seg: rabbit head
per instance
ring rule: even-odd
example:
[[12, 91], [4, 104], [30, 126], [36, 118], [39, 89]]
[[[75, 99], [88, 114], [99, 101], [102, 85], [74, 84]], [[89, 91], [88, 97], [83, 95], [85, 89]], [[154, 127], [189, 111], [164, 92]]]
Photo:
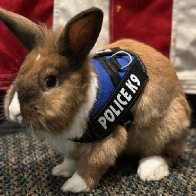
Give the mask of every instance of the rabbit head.
[[36, 130], [40, 130], [58, 132], [65, 130], [77, 113], [79, 108], [87, 99], [87, 93], [91, 76], [91, 67], [89, 62], [88, 55], [95, 43], [97, 39], [102, 26], [103, 14], [101, 10], [97, 8], [92, 8], [80, 13], [74, 17], [67, 23], [63, 29], [57, 32], [53, 32], [33, 22], [22, 16], [5, 10], [0, 7], [0, 18], [10, 30], [19, 40], [29, 52], [21, 66], [18, 74], [8, 91], [5, 100], [5, 113], [8, 119], [23, 123], [26, 127], [31, 127]]

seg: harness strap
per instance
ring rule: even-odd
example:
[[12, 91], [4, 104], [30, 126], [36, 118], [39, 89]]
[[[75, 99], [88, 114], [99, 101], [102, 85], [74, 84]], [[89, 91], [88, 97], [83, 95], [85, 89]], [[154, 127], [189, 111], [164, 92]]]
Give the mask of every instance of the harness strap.
[[117, 87], [121, 80], [120, 75], [119, 77], [118, 69], [117, 67], [112, 65], [112, 63], [110, 59], [109, 60], [105, 58], [98, 55], [94, 57], [104, 68], [107, 72], [111, 79], [114, 86]]
[[[120, 64], [119, 63], [115, 57], [117, 56], [112, 56], [112, 57], [108, 59], [102, 54], [104, 53], [99, 53], [93, 58], [96, 59], [102, 65], [107, 72], [110, 77], [116, 89], [121, 81], [121, 77], [119, 75], [119, 71], [121, 68]], [[124, 126], [132, 122], [134, 118], [130, 111], [127, 111], [127, 112], [122, 118], [118, 123]], [[112, 50], [108, 52], [108, 54], [110, 53], [114, 54], [120, 50], [120, 48], [113, 48]]]

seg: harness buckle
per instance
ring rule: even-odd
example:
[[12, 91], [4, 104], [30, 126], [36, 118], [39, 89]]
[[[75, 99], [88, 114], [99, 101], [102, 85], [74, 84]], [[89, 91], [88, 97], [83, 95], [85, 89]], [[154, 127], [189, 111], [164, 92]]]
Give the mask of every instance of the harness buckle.
[[114, 58], [115, 56], [122, 55], [127, 55], [129, 58], [129, 63], [128, 63], [122, 67], [120, 67], [120, 70], [122, 70], [126, 68], [132, 63], [133, 59], [133, 58], [128, 52], [121, 50], [119, 51], [118, 51], [110, 56], [112, 57], [110, 58]]

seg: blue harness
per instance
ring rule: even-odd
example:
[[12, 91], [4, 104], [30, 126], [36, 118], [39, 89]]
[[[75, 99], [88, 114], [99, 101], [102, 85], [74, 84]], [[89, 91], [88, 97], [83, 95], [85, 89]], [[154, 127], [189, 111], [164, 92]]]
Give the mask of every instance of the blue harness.
[[76, 138], [71, 141], [87, 143], [100, 140], [108, 136], [115, 128], [119, 124], [123, 125], [125, 126], [133, 121], [133, 117], [130, 110], [140, 95], [146, 84], [148, 79], [146, 69], [140, 58], [135, 54], [131, 52], [118, 48], [114, 48], [97, 52], [91, 61], [98, 78], [98, 90], [95, 103], [89, 117], [88, 127], [84, 134], [81, 138]]
[[[94, 118], [109, 99], [114, 92], [118, 84], [117, 83], [121, 81], [122, 77], [123, 78], [127, 71], [129, 66], [133, 60], [134, 57], [129, 54], [124, 52], [118, 53], [118, 56], [114, 51], [110, 52], [107, 50], [105, 51], [101, 51], [97, 53], [97, 55], [92, 58], [91, 62], [93, 66], [98, 77], [98, 85], [97, 100], [90, 114], [90, 121]], [[104, 58], [108, 60], [112, 58], [116, 56], [115, 60], [117, 61], [119, 67], [118, 67], [116, 71], [118, 72], [119, 76], [119, 81], [116, 82], [112, 81], [112, 76], [105, 70], [107, 69], [103, 67], [103, 61], [102, 64], [98, 58]]]

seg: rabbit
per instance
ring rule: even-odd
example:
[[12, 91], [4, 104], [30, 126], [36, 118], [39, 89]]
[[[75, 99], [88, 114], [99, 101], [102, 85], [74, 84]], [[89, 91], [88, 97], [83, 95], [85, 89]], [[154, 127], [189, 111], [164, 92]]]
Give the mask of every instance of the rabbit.
[[25, 127], [30, 128], [36, 132], [43, 133], [55, 149], [62, 153], [65, 161], [53, 168], [52, 173], [55, 176], [61, 176], [69, 178], [60, 189], [65, 192], [85, 192], [96, 188], [100, 180], [110, 167], [114, 165], [118, 156], [124, 153], [128, 155], [137, 155], [140, 159], [137, 171], [139, 178], [144, 181], [154, 181], [159, 180], [169, 175], [169, 168], [182, 153], [184, 148], [186, 135], [190, 122], [190, 115], [191, 111], [179, 82], [174, 68], [166, 57], [151, 47], [140, 42], [130, 39], [123, 39], [99, 48], [101, 50], [114, 48], [118, 47], [122, 49], [134, 52], [140, 57], [146, 67], [147, 72], [149, 79], [141, 95], [130, 110], [135, 119], [128, 125], [116, 125], [111, 133], [103, 139], [88, 143], [76, 142], [71, 138], [80, 138], [84, 134], [86, 130], [90, 112], [97, 98], [97, 92], [99, 88], [98, 77], [91, 64], [90, 57], [91, 59], [90, 51], [94, 46], [99, 35], [101, 29], [103, 17], [103, 12], [99, 8], [93, 7], [78, 14], [68, 21], [65, 27], [54, 32], [49, 30], [42, 26], [37, 24], [18, 14], [10, 12], [0, 7], [0, 18], [2, 21], [19, 40], [23, 45], [27, 49], [28, 53], [15, 79], [7, 91], [4, 102], [4, 109], [7, 119], [24, 125]]

